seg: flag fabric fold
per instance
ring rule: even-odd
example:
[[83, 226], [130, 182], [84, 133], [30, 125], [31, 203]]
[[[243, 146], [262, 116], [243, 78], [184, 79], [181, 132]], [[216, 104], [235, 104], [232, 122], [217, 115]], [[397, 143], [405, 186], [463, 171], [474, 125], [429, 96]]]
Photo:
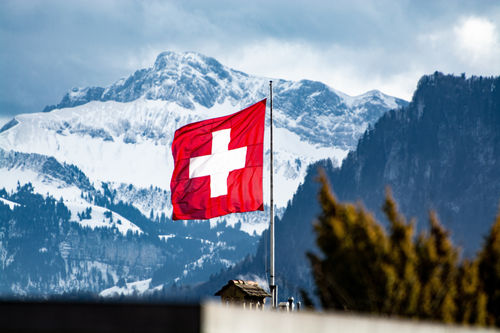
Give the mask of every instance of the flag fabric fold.
[[266, 99], [265, 99], [243, 110], [230, 115], [189, 124], [178, 129], [175, 133], [172, 145], [172, 152], [174, 160], [174, 169], [171, 180], [171, 196], [173, 208], [172, 218], [176, 220], [199, 219], [207, 219], [232, 213], [259, 210], [263, 210], [263, 191], [262, 187], [263, 171], [263, 151]]

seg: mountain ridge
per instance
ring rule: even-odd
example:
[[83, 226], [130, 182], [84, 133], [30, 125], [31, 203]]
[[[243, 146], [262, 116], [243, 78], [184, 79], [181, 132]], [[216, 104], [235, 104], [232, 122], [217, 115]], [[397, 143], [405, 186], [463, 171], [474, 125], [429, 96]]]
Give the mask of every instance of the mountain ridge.
[[[122, 102], [129, 102], [142, 97], [155, 100], [175, 101], [185, 108], [194, 109], [193, 101], [180, 100], [176, 99], [179, 86], [183, 88], [181, 92], [190, 92], [194, 97], [194, 101], [205, 107], [210, 108], [217, 102], [222, 102], [219, 96], [213, 96], [216, 89], [228, 89], [227, 85], [234, 81], [230, 73], [238, 78], [251, 78], [248, 74], [226, 67], [215, 59], [195, 52], [186, 52], [180, 53], [168, 51], [158, 54], [153, 67], [138, 70], [131, 75], [117, 81], [106, 87], [98, 87], [74, 88], [69, 92], [65, 94], [59, 104], [46, 106], [42, 112], [48, 112], [54, 109], [78, 106], [93, 101], [105, 101], [112, 100]], [[297, 83], [309, 83], [343, 97], [354, 99], [365, 97], [371, 95], [381, 95], [385, 98], [390, 97], [377, 90], [371, 90], [358, 96], [350, 96], [327, 86], [319, 81], [302, 80]], [[247, 100], [248, 95], [236, 86], [231, 88], [226, 95], [239, 100], [244, 100], [248, 106], [253, 101]], [[404, 105], [406, 101], [396, 98], [393, 107]], [[261, 89], [266, 89], [268, 78], [262, 78], [259, 83], [263, 83]], [[213, 72], [220, 81], [216, 82], [213, 78]], [[202, 94], [193, 94], [193, 88], [200, 88], [194, 90]], [[275, 80], [278, 83], [287, 81], [281, 79]], [[342, 98], [338, 98], [339, 104]]]

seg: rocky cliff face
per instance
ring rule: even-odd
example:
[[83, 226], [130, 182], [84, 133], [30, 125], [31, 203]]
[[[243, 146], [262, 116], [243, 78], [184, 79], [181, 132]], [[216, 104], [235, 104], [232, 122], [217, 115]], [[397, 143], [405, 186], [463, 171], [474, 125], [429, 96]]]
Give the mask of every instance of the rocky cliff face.
[[351, 153], [340, 170], [333, 173], [331, 178], [334, 190], [344, 200], [361, 200], [379, 216], [385, 186], [390, 186], [403, 212], [418, 219], [418, 227], [426, 226], [428, 210], [435, 209], [442, 221], [452, 232], [453, 239], [467, 251], [475, 251], [492, 222], [497, 211], [500, 200], [500, 79], [473, 77], [469, 79], [436, 73], [422, 78], [409, 106], [399, 111], [391, 111], [380, 119], [373, 128], [367, 131], [359, 142], [357, 150]]

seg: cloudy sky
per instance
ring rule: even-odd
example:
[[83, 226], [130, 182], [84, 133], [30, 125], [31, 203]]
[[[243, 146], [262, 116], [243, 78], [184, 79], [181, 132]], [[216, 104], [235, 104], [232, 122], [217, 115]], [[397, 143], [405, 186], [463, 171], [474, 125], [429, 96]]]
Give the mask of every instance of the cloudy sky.
[[500, 75], [500, 2], [496, 0], [371, 1], [367, 0], [305, 1], [284, 0], [170, 1], [99, 0], [71, 1], [1, 0], [0, 5], [0, 123], [15, 114], [41, 111], [45, 105], [59, 102], [64, 93], [72, 87], [89, 86], [104, 86], [141, 68], [150, 67], [161, 50], [196, 51], [215, 58], [224, 64], [251, 74], [297, 80], [304, 79], [319, 80], [352, 96], [374, 89], [409, 100], [420, 76], [438, 70], [447, 73], [474, 75]]

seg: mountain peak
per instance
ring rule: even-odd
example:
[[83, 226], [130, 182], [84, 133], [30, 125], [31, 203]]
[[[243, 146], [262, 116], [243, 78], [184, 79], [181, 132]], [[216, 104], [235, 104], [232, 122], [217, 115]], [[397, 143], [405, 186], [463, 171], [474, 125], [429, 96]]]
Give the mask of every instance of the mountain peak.
[[359, 96], [375, 96], [379, 97], [385, 94], [381, 93], [379, 90], [373, 89], [375, 90], [371, 90], [364, 93]]
[[216, 60], [215, 59], [208, 57], [196, 52], [190, 51], [184, 52], [168, 51], [164, 51], [159, 54], [156, 59], [154, 67], [162, 68], [169, 64], [176, 64], [192, 62], [198, 63], [202, 63], [207, 62], [207, 58], [208, 59]]
[[[248, 75], [225, 66], [215, 59], [196, 52], [185, 52], [165, 51], [158, 55], [152, 67], [138, 70], [130, 76], [119, 80], [107, 87], [93, 87], [74, 89], [68, 92], [58, 105], [49, 106], [43, 111], [50, 111], [56, 108], [64, 108], [77, 106], [93, 101], [106, 101], [129, 102], [142, 98], [150, 100], [160, 100], [172, 102], [186, 109], [194, 110], [198, 105], [208, 109], [217, 104], [229, 103], [243, 107], [263, 98], [267, 95], [267, 78]], [[406, 103], [376, 91], [371, 91], [359, 97], [351, 97], [332, 88], [321, 82], [308, 80], [295, 81], [277, 80], [274, 89], [276, 94], [275, 105], [287, 112], [288, 116], [277, 120], [277, 126], [283, 126], [290, 121], [304, 122], [304, 130], [309, 131], [313, 123], [328, 132], [329, 127], [324, 124], [317, 124], [312, 118], [319, 114], [343, 117], [348, 114], [360, 113], [353, 109], [364, 112], [373, 106], [376, 110], [370, 118], [377, 119], [388, 107], [393, 108]], [[349, 145], [354, 144], [355, 138], [348, 136]], [[346, 112], [351, 107], [353, 112]], [[308, 115], [303, 117], [306, 109]], [[361, 126], [358, 131], [364, 131]], [[339, 118], [334, 123], [338, 124]], [[325, 141], [328, 135], [324, 135]]]
[[239, 95], [231, 90], [234, 76], [244, 78], [248, 77], [246, 74], [227, 68], [213, 58], [194, 52], [181, 52], [167, 51], [159, 54], [153, 67], [138, 70], [128, 77], [120, 79], [106, 88], [100, 87], [74, 88], [66, 94], [58, 105], [51, 105], [44, 108], [45, 113], [57, 108], [73, 107], [93, 101], [108, 101], [129, 102], [141, 98], [156, 100], [165, 100], [175, 102], [182, 107], [189, 109], [193, 109], [196, 103], [209, 108], [220, 98], [224, 99], [224, 94], [234, 96]]
[[153, 71], [174, 71], [178, 72], [186, 67], [199, 72], [204, 75], [210, 72], [215, 72], [217, 73], [225, 70], [223, 65], [219, 63], [216, 59], [192, 51], [184, 52], [165, 51], [159, 54], [156, 59], [154, 64]]

